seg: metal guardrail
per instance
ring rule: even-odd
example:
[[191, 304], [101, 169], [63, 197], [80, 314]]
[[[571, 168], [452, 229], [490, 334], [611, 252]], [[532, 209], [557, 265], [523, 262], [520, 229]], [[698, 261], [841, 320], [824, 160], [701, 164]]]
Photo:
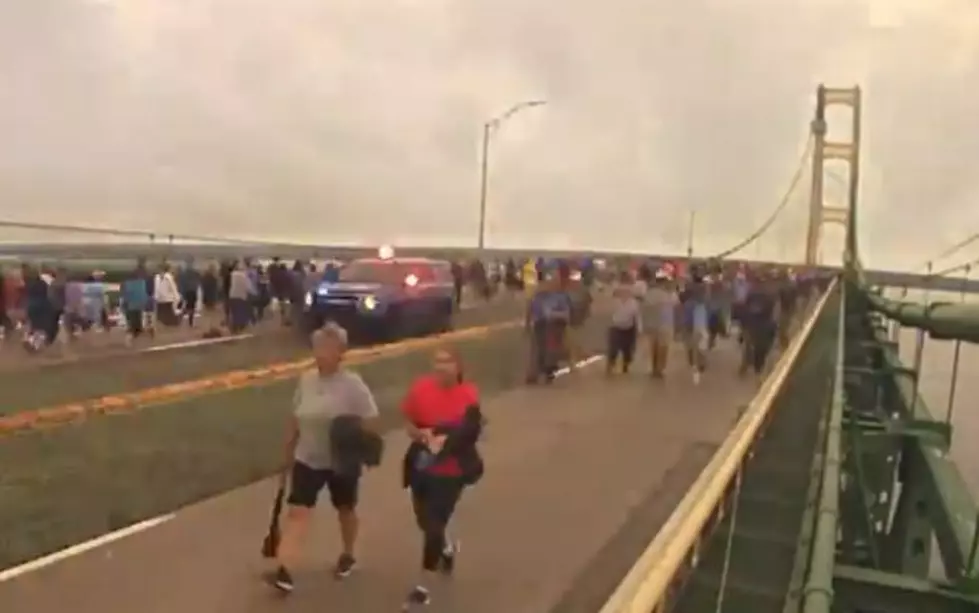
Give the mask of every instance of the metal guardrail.
[[665, 613], [680, 595], [683, 582], [699, 563], [701, 547], [714, 528], [723, 520], [725, 503], [728, 494], [739, 482], [744, 465], [751, 455], [751, 450], [771, 412], [775, 399], [785, 383], [805, 344], [813, 332], [816, 323], [835, 291], [838, 280], [834, 280], [805, 321], [800, 331], [786, 349], [734, 428], [655, 537], [601, 609], [599, 613]]
[[838, 308], [840, 310], [836, 352], [836, 365], [833, 383], [832, 402], [828, 419], [819, 500], [807, 576], [802, 597], [802, 613], [830, 613], [833, 601], [833, 582], [839, 513], [839, 499], [841, 480], [842, 450], [842, 422], [845, 399], [844, 395], [846, 296], [845, 283], [841, 290]]

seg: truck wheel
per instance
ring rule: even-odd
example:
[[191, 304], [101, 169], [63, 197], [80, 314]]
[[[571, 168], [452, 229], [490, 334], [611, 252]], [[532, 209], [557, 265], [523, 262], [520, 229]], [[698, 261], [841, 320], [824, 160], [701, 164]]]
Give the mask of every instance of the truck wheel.
[[391, 312], [383, 323], [382, 342], [386, 342], [391, 343], [396, 342], [406, 337], [408, 331], [404, 319], [403, 315], [399, 309]]

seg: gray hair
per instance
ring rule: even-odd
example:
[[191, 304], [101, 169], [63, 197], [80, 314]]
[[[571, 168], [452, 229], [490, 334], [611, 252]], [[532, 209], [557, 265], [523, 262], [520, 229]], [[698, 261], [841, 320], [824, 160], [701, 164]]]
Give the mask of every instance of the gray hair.
[[333, 321], [328, 321], [321, 327], [313, 332], [311, 339], [313, 346], [327, 339], [335, 340], [343, 346], [346, 347], [348, 343], [348, 334], [346, 329]]

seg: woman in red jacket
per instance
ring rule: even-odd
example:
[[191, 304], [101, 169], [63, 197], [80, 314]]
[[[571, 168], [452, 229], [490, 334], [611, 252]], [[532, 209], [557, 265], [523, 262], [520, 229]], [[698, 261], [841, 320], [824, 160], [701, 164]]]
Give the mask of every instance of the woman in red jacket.
[[482, 475], [482, 462], [475, 447], [482, 425], [478, 391], [475, 385], [464, 378], [459, 356], [448, 348], [435, 351], [433, 373], [421, 377], [414, 382], [403, 401], [402, 408], [406, 421], [406, 429], [413, 442], [405, 458], [405, 486], [410, 488], [416, 521], [423, 534], [422, 579], [408, 594], [405, 607], [428, 604], [431, 599], [427, 586], [436, 572], [452, 574], [458, 545], [447, 537], [446, 528], [464, 488], [474, 483]]

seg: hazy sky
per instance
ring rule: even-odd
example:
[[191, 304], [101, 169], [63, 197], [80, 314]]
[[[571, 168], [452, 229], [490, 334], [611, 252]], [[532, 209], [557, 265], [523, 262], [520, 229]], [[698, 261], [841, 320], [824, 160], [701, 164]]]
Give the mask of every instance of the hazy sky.
[[[0, 8], [0, 217], [320, 242], [474, 244], [477, 235], [480, 131], [483, 121], [522, 99], [544, 98], [549, 104], [514, 115], [492, 138], [488, 244], [595, 247], [683, 251], [689, 214], [696, 208], [695, 247], [701, 253], [723, 249], [751, 231], [779, 201], [805, 143], [816, 83], [864, 85], [866, 109], [861, 236], [864, 257], [871, 265], [912, 266], [979, 227], [979, 3], [974, 0], [148, 0], [3, 0]], [[806, 199], [803, 188], [776, 231], [748, 255], [801, 257]], [[825, 259], [836, 260], [841, 233], [829, 228]], [[845, 116], [832, 115], [833, 126], [845, 133]]]

